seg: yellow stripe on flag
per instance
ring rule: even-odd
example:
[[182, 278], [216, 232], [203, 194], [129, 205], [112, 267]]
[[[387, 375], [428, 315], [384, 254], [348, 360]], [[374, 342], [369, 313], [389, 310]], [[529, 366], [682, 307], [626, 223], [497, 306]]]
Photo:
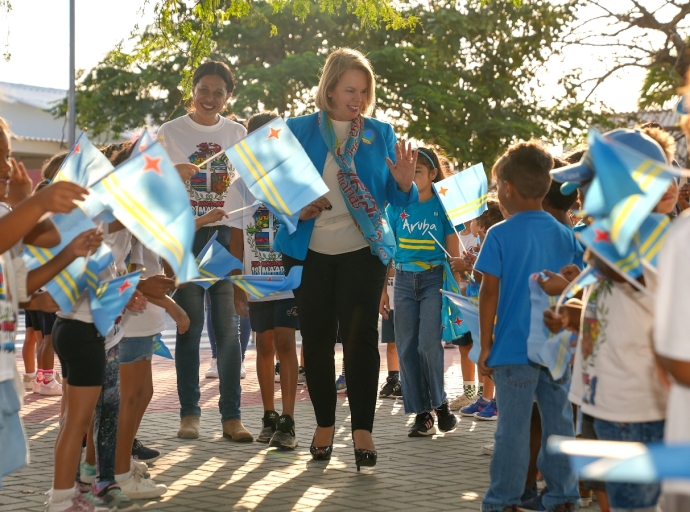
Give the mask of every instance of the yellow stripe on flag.
[[458, 207], [452, 209], [448, 211], [448, 217], [452, 219], [457, 217], [465, 213], [469, 212], [482, 206], [487, 203], [488, 198], [486, 194], [470, 202]]
[[153, 237], [163, 245], [170, 250], [177, 261], [181, 266], [184, 255], [184, 251], [180, 243], [168, 232], [166, 227], [148, 213], [146, 207], [131, 196], [121, 185], [114, 173], [102, 180], [104, 186], [124, 209], [141, 224], [142, 224]]
[[258, 161], [253, 153], [247, 144], [245, 140], [240, 142], [244, 148], [246, 152], [253, 162], [258, 170], [267, 182], [272, 191], [282, 207], [284, 211], [287, 215], [292, 215], [292, 213], [283, 200], [281, 196], [275, 187], [269, 175]]
[[260, 293], [255, 287], [248, 282], [241, 279], [232, 280], [233, 283], [241, 288], [246, 292], [252, 294], [258, 298], [264, 297], [264, 294]]
[[615, 220], [613, 223], [611, 231], [611, 235], [614, 240], [618, 239], [621, 230], [633, 209], [639, 204], [643, 196], [639, 194], [635, 194], [623, 200], [621, 208], [615, 208], [618, 210], [615, 214]]
[[[76, 303], [77, 298], [75, 297], [76, 289], [76, 282], [72, 288], [65, 282], [63, 274], [69, 278], [69, 280], [73, 282], [67, 272], [64, 270], [53, 278], [60, 288], [61, 288], [72, 305]], [[47, 263], [52, 256], [50, 252], [44, 249], [41, 250], [45, 251], [48, 255], [48, 257], [40, 252], [41, 249], [32, 246], [27, 246], [30, 252], [43, 264]]]

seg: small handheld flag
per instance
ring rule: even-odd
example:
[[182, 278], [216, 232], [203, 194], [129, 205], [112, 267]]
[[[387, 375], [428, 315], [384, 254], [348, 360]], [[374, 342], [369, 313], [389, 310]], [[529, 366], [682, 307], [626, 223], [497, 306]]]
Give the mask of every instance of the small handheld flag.
[[219, 243], [216, 240], [218, 234], [216, 231], [196, 258], [200, 275], [204, 278], [219, 278], [212, 281], [196, 281], [195, 284], [207, 289], [235, 269], [242, 269], [243, 266], [241, 261], [232, 255]]
[[657, 258], [660, 250], [667, 236], [670, 225], [670, 218], [664, 214], [652, 213], [642, 224], [638, 232], [633, 239], [633, 244], [642, 259], [655, 268], [657, 267]]
[[473, 166], [450, 177], [433, 184], [435, 190], [445, 210], [451, 224], [457, 226], [478, 217], [487, 209], [488, 189], [487, 179], [482, 163]]
[[608, 224], [605, 220], [596, 220], [591, 225], [577, 233], [577, 237], [581, 243], [591, 249], [596, 255], [600, 255], [606, 262], [610, 261], [614, 269], [623, 275], [635, 279], [642, 275], [642, 270], [638, 253], [634, 250], [628, 250], [622, 256], [613, 244], [610, 231]]
[[[450, 342], [459, 338], [470, 330], [465, 323], [462, 313], [459, 307], [451, 300], [443, 294], [442, 299], [442, 311], [441, 315], [442, 333], [442, 340], [445, 342]], [[444, 269], [443, 290], [459, 294], [459, 288], [451, 270], [449, 263], [444, 260]]]
[[152, 144], [155, 142], [155, 138], [151, 134], [146, 126], [139, 138], [135, 141], [133, 149], [130, 158], [136, 157], [148, 148]]
[[170, 351], [167, 347], [162, 340], [162, 334], [158, 334], [158, 335], [154, 342], [154, 354], [168, 359], [174, 359]]
[[299, 287], [301, 281], [303, 266], [296, 266], [291, 268], [287, 276], [241, 275], [227, 277], [232, 283], [245, 291], [251, 299], [259, 299], [287, 291], [293, 290]]
[[473, 346], [469, 355], [471, 360], [476, 364], [478, 359], [481, 347], [480, 342], [479, 317], [478, 304], [478, 298], [465, 297], [460, 294], [442, 290], [441, 293], [459, 307], [466, 327], [471, 334], [473, 341]]
[[123, 276], [118, 277], [100, 284], [96, 290], [89, 288], [90, 304], [95, 326], [102, 336], [106, 336], [115, 323], [134, 293], [141, 277], [141, 271], [137, 271]]
[[91, 143], [85, 133], [81, 133], [74, 146], [63, 162], [52, 182], [67, 181], [72, 182], [87, 188], [102, 178], [113, 170], [113, 166], [105, 155]]
[[250, 134], [246, 138], [225, 151], [251, 193], [265, 204], [287, 227], [291, 234], [296, 230], [301, 209], [328, 192], [328, 188], [297, 139], [292, 133], [282, 118], [277, 118]]
[[166, 260], [175, 271], [177, 284], [186, 282], [198, 276], [197, 268], [192, 252], [195, 229], [194, 221], [187, 193], [178, 173], [161, 145], [155, 141], [138, 155], [125, 161], [113, 172], [92, 186], [91, 190], [116, 216], [142, 244]]

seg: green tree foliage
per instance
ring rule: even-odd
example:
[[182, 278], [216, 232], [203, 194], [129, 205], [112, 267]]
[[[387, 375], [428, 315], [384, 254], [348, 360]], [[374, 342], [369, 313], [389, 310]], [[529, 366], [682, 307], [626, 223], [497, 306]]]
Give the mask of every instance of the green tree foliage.
[[[535, 96], [535, 74], [554, 50], [565, 26], [571, 21], [576, 0], [568, 0], [555, 5], [546, 0], [535, 0], [516, 6], [509, 2], [484, 3], [480, 0], [471, 0], [463, 8], [441, 3], [429, 9], [410, 5], [400, 10], [401, 17], [418, 20], [414, 29], [388, 30], [384, 27], [365, 29], [359, 17], [342, 6], [337, 13], [309, 13], [304, 20], [290, 12], [274, 12], [270, 5], [256, 6], [242, 19], [221, 25], [213, 34], [214, 48], [210, 57], [230, 62], [236, 74], [237, 85], [232, 108], [240, 117], [263, 108], [293, 115], [313, 110], [313, 93], [318, 81], [318, 73], [329, 52], [342, 45], [356, 48], [368, 55], [378, 76], [377, 99], [378, 114], [388, 117], [401, 134], [441, 146], [461, 165], [483, 161], [488, 167], [512, 140], [548, 135], [566, 140], [593, 122], [585, 106], [575, 101], [572, 87], [560, 102], [545, 108]], [[97, 67], [82, 76], [78, 90], [78, 124], [96, 133], [118, 133], [150, 123], [156, 124], [183, 114], [184, 86], [180, 85], [179, 70], [188, 65], [188, 57], [171, 51], [152, 56], [149, 65], [132, 64], [132, 56], [115, 51]]]

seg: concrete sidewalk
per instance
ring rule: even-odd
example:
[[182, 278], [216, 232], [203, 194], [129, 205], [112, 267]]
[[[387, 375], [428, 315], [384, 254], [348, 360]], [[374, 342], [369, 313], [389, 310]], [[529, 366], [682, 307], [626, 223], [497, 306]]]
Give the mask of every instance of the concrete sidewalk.
[[[420, 510], [476, 511], [488, 484], [489, 457], [481, 453], [481, 446], [492, 442], [495, 423], [462, 418], [455, 432], [428, 438], [407, 438], [407, 429], [413, 418], [404, 414], [402, 401], [378, 400], [374, 436], [379, 455], [377, 467], [357, 473], [354, 460], [347, 400], [344, 396], [338, 403], [334, 457], [329, 463], [311, 461], [309, 447], [316, 424], [307, 391], [300, 386], [295, 416], [296, 430], [300, 445], [294, 452], [279, 451], [259, 443], [233, 443], [222, 437], [217, 404], [218, 392], [217, 381], [203, 379], [211, 351], [202, 351], [202, 415], [200, 439], [192, 441], [175, 438], [179, 420], [173, 362], [155, 358], [155, 395], [137, 437], [148, 445], [161, 450], [164, 455], [149, 469], [155, 481], [168, 485], [169, 492], [158, 500], [139, 502], [144, 509], [184, 511], [265, 510], [269, 511]], [[53, 446], [57, 430], [58, 398], [28, 395], [23, 413], [30, 442], [32, 462], [30, 466], [4, 479], [4, 488], [0, 493], [0, 512], [20, 510], [42, 511], [52, 477]], [[256, 436], [259, 432], [263, 413], [255, 373], [255, 351], [248, 351], [246, 363], [248, 376], [243, 382], [243, 422]], [[458, 350], [446, 350], [446, 382], [449, 396], [458, 393], [462, 383]], [[382, 346], [382, 370], [385, 366], [385, 346]]]

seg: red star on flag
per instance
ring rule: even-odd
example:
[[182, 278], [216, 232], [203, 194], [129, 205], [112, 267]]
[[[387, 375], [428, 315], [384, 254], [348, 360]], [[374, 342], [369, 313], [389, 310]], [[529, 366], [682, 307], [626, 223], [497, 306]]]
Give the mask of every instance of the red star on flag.
[[404, 220], [410, 216], [404, 211], [403, 211], [400, 216], [401, 219]]
[[146, 151], [144, 150], [148, 147], [146, 143], [146, 142], [142, 142], [139, 146], [139, 151], [141, 152]]
[[437, 192], [441, 195], [445, 196], [448, 191], [448, 189], [441, 187], [439, 191]]
[[129, 288], [132, 286], [128, 278], [127, 278], [123, 284], [118, 287], [119, 293], [121, 295]]
[[145, 164], [142, 172], [152, 171], [162, 177], [162, 172], [160, 168], [160, 163], [163, 157], [157, 157], [153, 158], [146, 155], [142, 155], [144, 156]]
[[80, 143], [77, 143], [74, 148], [73, 153], [73, 154], [77, 154], [81, 152], [80, 149]]
[[270, 133], [267, 139], [268, 140], [272, 139], [273, 138], [277, 140], [279, 140], [280, 139], [279, 134], [282, 129], [282, 128], [277, 129], [273, 128], [270, 128]]
[[463, 320], [458, 317], [457, 316], [454, 322], [456, 325], [460, 326], [463, 322]]
[[598, 229], [595, 228], [595, 236], [594, 241], [597, 242], [602, 242], [609, 243], [611, 242], [609, 232]]

